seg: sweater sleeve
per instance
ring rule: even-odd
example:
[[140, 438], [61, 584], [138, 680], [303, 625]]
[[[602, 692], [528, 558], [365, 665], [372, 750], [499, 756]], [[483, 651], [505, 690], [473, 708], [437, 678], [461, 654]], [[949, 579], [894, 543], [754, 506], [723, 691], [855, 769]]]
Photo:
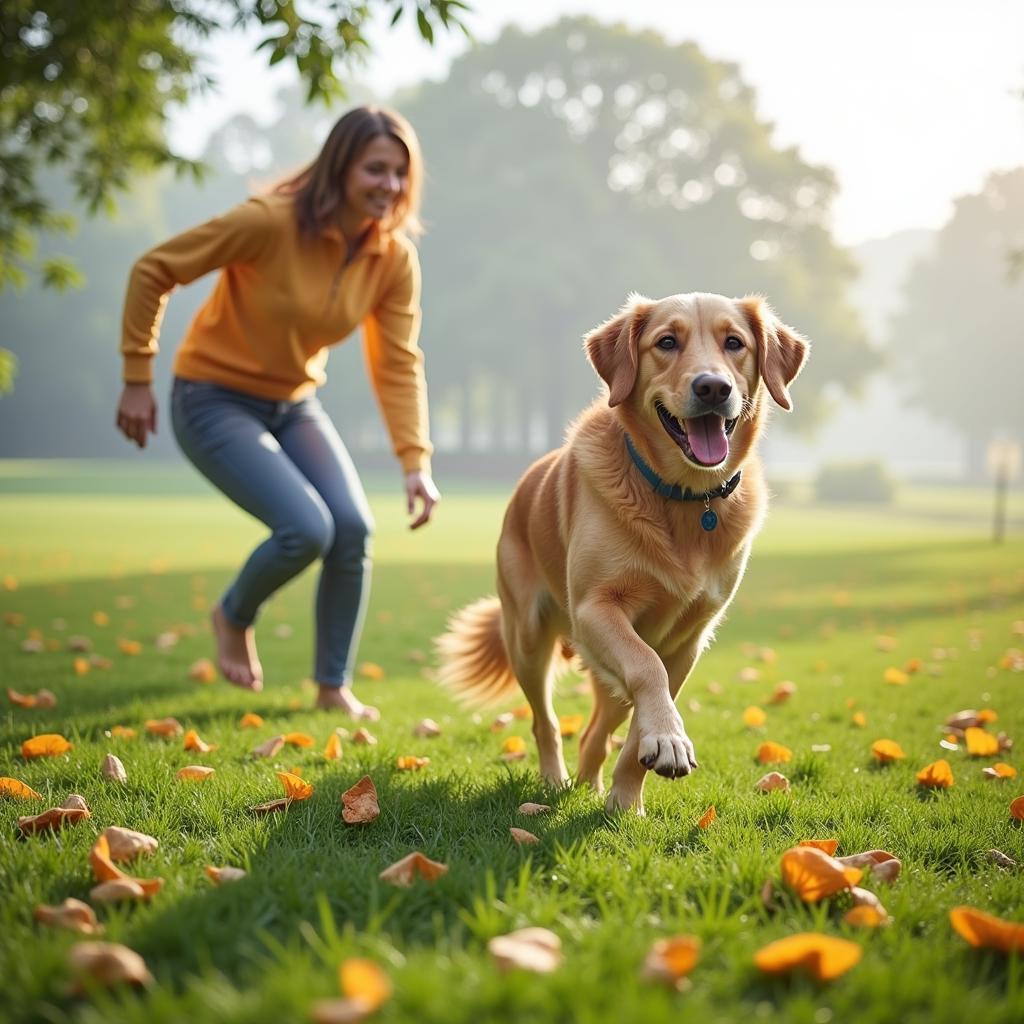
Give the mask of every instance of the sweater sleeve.
[[149, 383], [152, 378], [152, 359], [157, 352], [160, 327], [168, 297], [177, 286], [187, 284], [209, 272], [233, 263], [249, 262], [258, 258], [273, 236], [273, 222], [266, 204], [259, 199], [251, 199], [223, 215], [175, 236], [144, 254], [133, 265], [129, 278], [123, 316], [121, 350], [124, 362], [123, 381], [130, 383]]
[[429, 440], [427, 395], [422, 352], [417, 343], [421, 317], [420, 304], [420, 268], [415, 248], [405, 239], [396, 240], [404, 252], [399, 267], [379, 302], [363, 323], [364, 350], [369, 373], [395, 452], [405, 472], [420, 470], [430, 473], [430, 455], [433, 449]]

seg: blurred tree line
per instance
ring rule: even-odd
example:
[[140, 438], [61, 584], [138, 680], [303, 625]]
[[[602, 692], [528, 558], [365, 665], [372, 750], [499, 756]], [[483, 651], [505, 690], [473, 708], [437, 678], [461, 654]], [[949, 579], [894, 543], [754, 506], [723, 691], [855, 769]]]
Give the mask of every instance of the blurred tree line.
[[[425, 208], [423, 329], [435, 440], [441, 449], [507, 455], [513, 463], [559, 442], [568, 420], [596, 393], [597, 381], [582, 356], [581, 335], [615, 311], [632, 289], [654, 296], [692, 290], [767, 294], [780, 315], [816, 342], [792, 415], [781, 421], [809, 431], [828, 414], [828, 403], [856, 390], [879, 363], [847, 295], [858, 268], [829, 232], [829, 208], [837, 187], [831, 172], [771, 143], [771, 126], [756, 118], [753, 95], [735, 65], [709, 60], [694, 44], [670, 45], [653, 32], [637, 33], [576, 17], [529, 35], [513, 28], [455, 61], [447, 81], [425, 84], [393, 100], [421, 134], [428, 168]], [[111, 425], [119, 382], [118, 338], [124, 286], [132, 260], [161, 238], [228, 208], [258, 186], [310, 159], [337, 112], [305, 107], [298, 93], [285, 98], [285, 111], [269, 128], [237, 117], [212, 137], [204, 158], [212, 168], [204, 187], [165, 174], [139, 178], [117, 220], [88, 220], [67, 247], [89, 277], [85, 290], [57, 295], [32, 287], [19, 295], [0, 293], [3, 338], [21, 363], [14, 393], [0, 400], [0, 456], [128, 454]], [[383, 451], [386, 446], [356, 343], [333, 351], [322, 397], [354, 451]], [[157, 366], [158, 395], [166, 394], [172, 351], [211, 281], [182, 290], [169, 304]], [[45, 186], [55, 203], [74, 203], [71, 183], [51, 172]], [[156, 448], [167, 452], [171, 444], [163, 429]]]

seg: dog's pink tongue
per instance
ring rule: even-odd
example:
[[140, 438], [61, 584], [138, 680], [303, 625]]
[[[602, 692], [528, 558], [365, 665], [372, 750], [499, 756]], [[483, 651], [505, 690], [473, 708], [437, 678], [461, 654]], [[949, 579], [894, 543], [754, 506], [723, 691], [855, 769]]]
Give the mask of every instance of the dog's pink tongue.
[[685, 420], [685, 428], [691, 449], [697, 461], [708, 466], [718, 465], [728, 457], [729, 445], [725, 432], [725, 420], [717, 415], [709, 414], [697, 418]]

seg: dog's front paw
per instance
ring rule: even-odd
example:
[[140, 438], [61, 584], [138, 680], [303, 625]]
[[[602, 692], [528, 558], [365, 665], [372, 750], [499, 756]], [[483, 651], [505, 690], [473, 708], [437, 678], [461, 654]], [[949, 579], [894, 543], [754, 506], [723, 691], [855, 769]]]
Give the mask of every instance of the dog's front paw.
[[638, 748], [638, 759], [641, 765], [664, 777], [675, 778], [686, 776], [698, 766], [693, 744], [683, 728], [680, 719], [677, 727], [670, 730], [654, 731], [641, 735]]

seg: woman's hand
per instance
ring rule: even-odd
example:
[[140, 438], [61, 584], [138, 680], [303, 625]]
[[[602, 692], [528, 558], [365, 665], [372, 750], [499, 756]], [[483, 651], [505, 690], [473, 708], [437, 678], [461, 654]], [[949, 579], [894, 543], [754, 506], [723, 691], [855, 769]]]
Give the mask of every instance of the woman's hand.
[[423, 501], [423, 509], [410, 525], [410, 529], [414, 530], [427, 523], [430, 519], [434, 509], [441, 497], [429, 473], [418, 471], [412, 471], [405, 474], [405, 487], [407, 499], [407, 510], [410, 515], [415, 515], [417, 498]]
[[150, 384], [126, 383], [122, 392], [117, 411], [116, 426], [130, 441], [134, 441], [140, 449], [145, 447], [148, 433], [157, 434], [157, 406]]

